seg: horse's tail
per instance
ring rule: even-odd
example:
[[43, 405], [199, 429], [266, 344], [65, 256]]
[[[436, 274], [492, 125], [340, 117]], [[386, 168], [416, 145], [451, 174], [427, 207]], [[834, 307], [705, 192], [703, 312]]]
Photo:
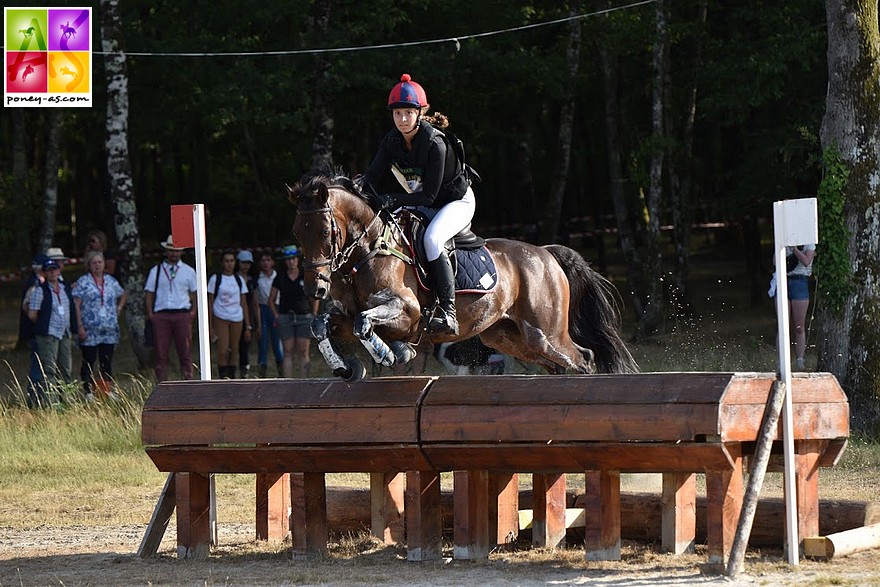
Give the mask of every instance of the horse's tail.
[[575, 343], [592, 351], [598, 370], [605, 373], [638, 372], [638, 366], [621, 337], [620, 330], [619, 294], [609, 281], [591, 268], [587, 261], [576, 251], [561, 245], [549, 245], [544, 247], [551, 253], [563, 270], [568, 280], [570, 292], [569, 323], [570, 336]]

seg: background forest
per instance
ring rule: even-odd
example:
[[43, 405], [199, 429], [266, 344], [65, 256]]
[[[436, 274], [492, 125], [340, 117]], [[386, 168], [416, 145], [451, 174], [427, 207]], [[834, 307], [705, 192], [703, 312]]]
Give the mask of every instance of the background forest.
[[[771, 250], [766, 235], [774, 200], [817, 195], [836, 137], [856, 137], [857, 146], [841, 145], [844, 164], [878, 132], [876, 118], [852, 133], [851, 119], [824, 127], [832, 99], [828, 68], [854, 68], [837, 89], [868, 111], [877, 89], [853, 93], [861, 78], [877, 81], [877, 5], [848, 0], [769, 2], [758, 0], [572, 0], [568, 1], [464, 0], [298, 0], [267, 2], [216, 0], [107, 0], [81, 3], [93, 6], [93, 108], [5, 109], [0, 122], [0, 239], [10, 270], [26, 265], [34, 252], [55, 244], [76, 255], [89, 228], [104, 228], [119, 255], [131, 301], [126, 316], [132, 333], [139, 331], [143, 312], [141, 254], [152, 252], [170, 231], [169, 205], [198, 202], [208, 206], [208, 247], [276, 247], [290, 240], [294, 212], [283, 188], [317, 163], [334, 163], [351, 175], [364, 171], [391, 119], [384, 109], [389, 89], [407, 72], [426, 89], [431, 106], [449, 116], [452, 130], [465, 142], [469, 163], [481, 173], [474, 230], [484, 237], [503, 236], [539, 243], [561, 242], [590, 251], [590, 260], [604, 273], [613, 259], [623, 274], [636, 337], [650, 336], [663, 328], [665, 314], [694, 312], [689, 288], [690, 236], [697, 227], [713, 226], [716, 246], [750, 278], [750, 301], [765, 300]], [[863, 309], [875, 306], [850, 286], [848, 268], [870, 252], [855, 249], [863, 241], [864, 212], [877, 198], [877, 189], [844, 203], [845, 178], [819, 217], [839, 227], [832, 249], [819, 249], [816, 272], [831, 271], [841, 285], [826, 314], [834, 352], [849, 340], [860, 353], [837, 353], [823, 366], [860, 390], [857, 395], [879, 413], [880, 364], [871, 351], [879, 338], [861, 329]], [[127, 155], [106, 146], [109, 119], [127, 121]], [[130, 191], [113, 175], [126, 157], [132, 170]], [[832, 48], [860, 41], [868, 51], [841, 50], [833, 63]], [[871, 262], [855, 280], [870, 283], [877, 263]], [[122, 78], [127, 80], [127, 100], [117, 100]], [[857, 13], [859, 29], [847, 28], [849, 13]], [[135, 239], [125, 222], [136, 219]], [[134, 205], [120, 206], [121, 194]]]

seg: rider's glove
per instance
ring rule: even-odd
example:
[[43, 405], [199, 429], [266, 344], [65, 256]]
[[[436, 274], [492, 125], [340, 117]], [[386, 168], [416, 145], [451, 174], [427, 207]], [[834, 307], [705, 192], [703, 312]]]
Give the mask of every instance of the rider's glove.
[[377, 211], [394, 207], [397, 200], [396, 196], [394, 194], [385, 193], [381, 194], [375, 194], [370, 196], [370, 204], [373, 209]]

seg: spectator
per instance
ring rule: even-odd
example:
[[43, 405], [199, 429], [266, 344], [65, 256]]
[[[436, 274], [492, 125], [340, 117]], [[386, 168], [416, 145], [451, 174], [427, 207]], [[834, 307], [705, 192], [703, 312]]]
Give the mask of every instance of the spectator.
[[253, 265], [253, 254], [248, 250], [240, 250], [237, 257], [239, 269], [237, 274], [247, 286], [246, 303], [250, 319], [249, 325], [242, 332], [239, 344], [239, 376], [243, 379], [248, 378], [250, 373], [250, 345], [254, 338], [254, 323], [259, 321], [259, 311], [257, 307], [255, 294], [256, 286], [256, 278], [250, 273]]
[[299, 251], [294, 244], [283, 247], [281, 255], [285, 262], [286, 271], [276, 277], [271, 288], [269, 298], [269, 306], [276, 323], [284, 349], [283, 372], [285, 377], [293, 377], [295, 361], [301, 377], [309, 377], [310, 361], [309, 353], [311, 334], [311, 324], [318, 309], [318, 301], [308, 297], [304, 290], [304, 278], [299, 263]]
[[273, 283], [278, 274], [274, 269], [275, 260], [269, 251], [260, 254], [260, 270], [256, 280], [255, 296], [259, 313], [256, 319], [256, 331], [259, 343], [258, 348], [258, 374], [259, 378], [265, 378], [267, 374], [268, 351], [270, 345], [275, 358], [278, 377], [283, 377], [283, 364], [284, 352], [273, 314], [269, 307], [269, 298]]
[[33, 290], [29, 306], [29, 318], [35, 325], [34, 329], [37, 352], [45, 374], [44, 388], [51, 404], [59, 403], [56, 395], [57, 385], [71, 380], [71, 367], [72, 363], [71, 348], [72, 333], [76, 330], [78, 322], [76, 311], [69, 286], [60, 279], [61, 269], [57, 261], [48, 258], [43, 265], [44, 282]]
[[246, 299], [247, 285], [236, 272], [236, 255], [229, 251], [222, 254], [222, 271], [212, 275], [208, 281], [208, 305], [211, 333], [211, 340], [217, 344], [217, 355], [218, 371], [221, 378], [234, 379], [239, 358], [239, 342], [244, 328], [244, 336], [250, 339], [250, 320]]
[[47, 403], [47, 399], [40, 385], [44, 379], [43, 372], [37, 351], [35, 338], [34, 325], [29, 316], [30, 302], [34, 289], [41, 286], [44, 281], [42, 266], [49, 258], [42, 253], [35, 256], [31, 263], [31, 272], [23, 284], [20, 310], [19, 340], [29, 349], [31, 357], [28, 375], [27, 396], [27, 406], [32, 407]]
[[[89, 250], [83, 259], [88, 272], [77, 280], [73, 287], [73, 297], [79, 318], [78, 333], [82, 355], [82, 362], [80, 372], [87, 400], [94, 400], [93, 385], [105, 395], [109, 395], [109, 386], [112, 379], [112, 361], [115, 348], [120, 339], [120, 328], [118, 318], [125, 304], [126, 294], [116, 279], [105, 272], [105, 261], [102, 253], [97, 250]], [[96, 361], [99, 363], [99, 375], [95, 378], [93, 367]]]
[[146, 318], [152, 321], [157, 362], [155, 370], [158, 382], [168, 379], [168, 364], [170, 347], [172, 340], [177, 350], [181, 373], [184, 379], [193, 379], [193, 368], [191, 348], [192, 332], [192, 324], [197, 312], [196, 298], [197, 284], [196, 272], [192, 267], [181, 261], [181, 255], [185, 248], [175, 246], [171, 234], [161, 245], [165, 250], [165, 260], [151, 269], [148, 275], [145, 286]]
[[[812, 263], [815, 257], [815, 244], [810, 243], [786, 248], [786, 273], [789, 304], [789, 313], [794, 334], [795, 354], [795, 368], [799, 370], [805, 370], [806, 332], [806, 317], [810, 303], [809, 292], [809, 281], [812, 271]], [[776, 294], [777, 270], [773, 275], [769, 295], [774, 298]]]
[[116, 270], [116, 260], [113, 251], [108, 250], [108, 242], [106, 234], [102, 230], [94, 229], [87, 234], [85, 251], [83, 256], [86, 257], [90, 251], [97, 251], [103, 254], [105, 265], [104, 273], [115, 276]]
[[[45, 253], [48, 258], [56, 262], [59, 267], [59, 271], [62, 270], [68, 259], [64, 254], [61, 248], [57, 247], [49, 247]], [[60, 275], [59, 279], [63, 282], [63, 275]]]

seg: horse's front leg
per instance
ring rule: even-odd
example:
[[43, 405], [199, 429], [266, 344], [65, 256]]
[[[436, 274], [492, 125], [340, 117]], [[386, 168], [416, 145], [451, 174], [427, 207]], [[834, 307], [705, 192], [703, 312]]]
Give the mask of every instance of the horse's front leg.
[[413, 347], [407, 343], [399, 340], [393, 340], [387, 343], [377, 334], [375, 328], [384, 325], [397, 325], [410, 319], [403, 299], [389, 290], [385, 289], [370, 296], [367, 301], [367, 309], [356, 316], [354, 322], [353, 333], [361, 342], [376, 363], [389, 367], [399, 363], [405, 363], [413, 359], [416, 353]]
[[342, 378], [348, 380], [353, 376], [352, 368], [337, 351], [330, 338], [333, 327], [334, 318], [337, 323], [341, 316], [338, 314], [325, 313], [316, 316], [311, 325], [311, 331], [318, 344], [318, 348], [334, 375]]

